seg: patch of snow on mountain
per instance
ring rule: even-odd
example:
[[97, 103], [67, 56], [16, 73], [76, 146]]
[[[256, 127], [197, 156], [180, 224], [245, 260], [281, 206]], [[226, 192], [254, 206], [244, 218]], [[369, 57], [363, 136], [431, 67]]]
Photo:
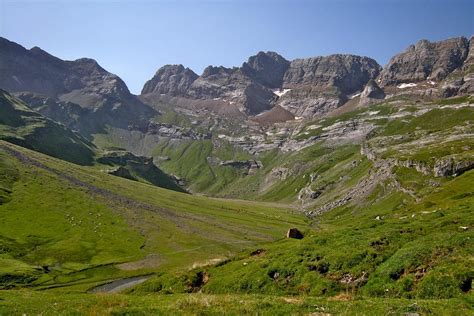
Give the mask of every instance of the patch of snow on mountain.
[[402, 89], [415, 87], [418, 85], [414, 83], [403, 83], [399, 85], [398, 84], [397, 88]]
[[290, 89], [282, 89], [284, 90], [278, 89], [274, 89], [271, 91], [279, 97], [283, 96], [285, 94], [290, 91], [292, 90]]

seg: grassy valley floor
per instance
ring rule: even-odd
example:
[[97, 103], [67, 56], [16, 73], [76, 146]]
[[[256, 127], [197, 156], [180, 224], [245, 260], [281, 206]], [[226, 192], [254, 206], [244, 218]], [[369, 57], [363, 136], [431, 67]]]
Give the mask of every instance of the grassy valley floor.
[[221, 295], [197, 294], [151, 295], [137, 296], [118, 294], [62, 294], [46, 292], [28, 291], [0, 291], [0, 315], [7, 315], [178, 315], [325, 315], [463, 315], [472, 315], [474, 298], [439, 300], [410, 300], [406, 299], [356, 298], [342, 295], [329, 299], [304, 296], [284, 296], [229, 294]]

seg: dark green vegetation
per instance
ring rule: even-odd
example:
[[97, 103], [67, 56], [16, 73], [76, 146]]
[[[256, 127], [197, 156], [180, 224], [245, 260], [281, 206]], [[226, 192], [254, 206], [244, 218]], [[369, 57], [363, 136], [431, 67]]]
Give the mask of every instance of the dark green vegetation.
[[2, 139], [64, 160], [83, 165], [90, 165], [93, 163], [94, 151], [93, 145], [79, 135], [74, 133], [62, 125], [58, 124], [31, 110], [26, 104], [2, 90], [0, 90], [0, 139]]

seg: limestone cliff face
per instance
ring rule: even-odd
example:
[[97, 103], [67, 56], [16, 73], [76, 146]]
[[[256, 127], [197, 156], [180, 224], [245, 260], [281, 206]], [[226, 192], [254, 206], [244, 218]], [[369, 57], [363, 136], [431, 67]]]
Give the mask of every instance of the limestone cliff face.
[[333, 110], [345, 103], [348, 99], [348, 95], [362, 90], [368, 81], [377, 77], [381, 69], [380, 65], [375, 60], [365, 57], [341, 54], [322, 57], [318, 57], [303, 59], [297, 59], [291, 62], [290, 66], [285, 75], [283, 81], [283, 86], [288, 92], [279, 99], [277, 104], [288, 110], [297, 116], [311, 118]]
[[350, 94], [361, 90], [369, 80], [377, 77], [381, 69], [380, 65], [372, 58], [358, 56], [337, 54], [328, 56], [303, 59], [297, 59], [291, 62], [290, 66], [283, 79], [283, 86], [287, 88], [293, 88], [303, 86], [314, 86], [322, 88], [328, 87], [329, 88], [335, 87], [345, 94]]
[[395, 55], [381, 73], [379, 79], [379, 83], [382, 87], [390, 85], [396, 85], [402, 83], [414, 83], [428, 79], [438, 81], [445, 79], [453, 71], [461, 67], [469, 52], [469, 41], [463, 37], [459, 37], [437, 42], [430, 42], [426, 40], [421, 40], [416, 44], [409, 47], [405, 52]]
[[251, 115], [257, 114], [272, 108], [275, 97], [271, 90], [249, 77], [239, 68], [229, 68], [208, 66], [203, 73], [190, 87], [187, 93], [190, 98], [220, 100], [231, 105], [235, 104], [242, 112]]

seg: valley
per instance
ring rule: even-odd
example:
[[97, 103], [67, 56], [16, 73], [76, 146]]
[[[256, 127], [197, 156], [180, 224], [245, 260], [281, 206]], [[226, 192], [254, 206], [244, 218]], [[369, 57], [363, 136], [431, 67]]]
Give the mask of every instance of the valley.
[[[437, 42], [422, 40], [392, 58], [384, 68], [370, 57], [341, 54], [289, 60], [274, 52], [258, 52], [237, 68], [208, 66], [200, 76], [182, 65], [163, 65], [144, 86], [140, 95], [131, 94], [124, 82], [91, 59], [61, 60], [37, 47], [29, 49], [0, 37], [0, 304], [0, 314], [135, 314], [256, 314], [352, 314], [356, 310], [362, 314], [441, 315], [469, 315], [473, 310], [474, 196], [474, 38], [457, 37]], [[296, 228], [304, 238], [287, 237], [289, 228]]]

